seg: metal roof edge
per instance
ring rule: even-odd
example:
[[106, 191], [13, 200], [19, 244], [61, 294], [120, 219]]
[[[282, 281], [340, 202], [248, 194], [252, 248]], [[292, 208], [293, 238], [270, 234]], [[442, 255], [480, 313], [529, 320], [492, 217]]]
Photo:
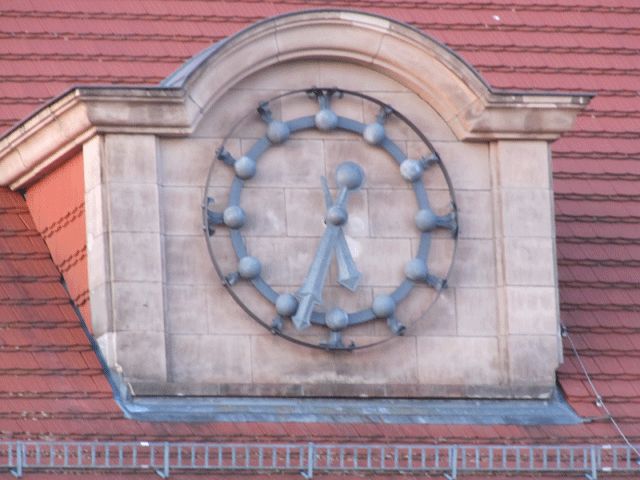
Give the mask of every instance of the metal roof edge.
[[200, 397], [134, 397], [120, 400], [121, 407], [129, 417], [136, 420], [156, 422], [162, 421], [175, 422], [296, 422], [321, 423], [441, 424], [514, 425], [569, 425], [583, 422], [564, 399], [557, 388], [551, 398], [546, 400], [446, 399], [354, 399], [298, 398]]

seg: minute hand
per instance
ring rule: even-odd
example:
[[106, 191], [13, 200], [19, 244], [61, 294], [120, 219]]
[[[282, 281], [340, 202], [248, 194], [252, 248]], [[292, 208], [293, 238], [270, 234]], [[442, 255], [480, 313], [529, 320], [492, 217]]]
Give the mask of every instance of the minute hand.
[[[335, 250], [338, 269], [338, 283], [344, 287], [352, 291], [356, 290], [361, 275], [357, 268], [353, 259], [345, 238], [344, 230], [340, 227], [335, 242]], [[333, 200], [325, 177], [321, 177], [322, 187], [324, 195], [326, 208], [328, 209], [333, 205]]]
[[321, 239], [313, 261], [302, 286], [298, 293], [299, 303], [297, 311], [292, 320], [297, 329], [304, 329], [310, 325], [310, 319], [314, 306], [322, 303], [322, 292], [338, 235], [348, 216], [345, 206], [348, 198], [349, 192], [357, 188], [361, 185], [363, 178], [362, 170], [355, 163], [345, 162], [338, 167], [337, 176], [338, 184], [342, 187], [335, 203], [328, 209], [325, 222], [326, 224], [325, 231]]

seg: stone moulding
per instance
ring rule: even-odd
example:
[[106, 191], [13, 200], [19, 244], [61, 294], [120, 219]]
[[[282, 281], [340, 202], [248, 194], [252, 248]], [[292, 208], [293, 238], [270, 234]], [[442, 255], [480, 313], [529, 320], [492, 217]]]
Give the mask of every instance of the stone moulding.
[[161, 136], [188, 136], [197, 126], [203, 112], [235, 84], [250, 75], [279, 63], [313, 59], [333, 60], [363, 65], [396, 79], [429, 103], [448, 124], [459, 140], [484, 141], [506, 139], [530, 139], [552, 141], [571, 128], [577, 114], [589, 103], [593, 95], [549, 92], [494, 91], [470, 65], [445, 46], [410, 26], [372, 14], [337, 10], [313, 10], [289, 14], [261, 21], [196, 55], [157, 87], [77, 87], [63, 93], [12, 129], [0, 139], [0, 184], [15, 189], [23, 188], [52, 169], [96, 133], [143, 133]]

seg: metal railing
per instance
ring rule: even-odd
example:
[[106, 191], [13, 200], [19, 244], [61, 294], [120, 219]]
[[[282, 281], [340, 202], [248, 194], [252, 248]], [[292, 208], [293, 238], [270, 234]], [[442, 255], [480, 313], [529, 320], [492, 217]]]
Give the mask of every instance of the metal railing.
[[344, 472], [375, 474], [407, 474], [426, 473], [443, 476], [451, 480], [467, 474], [490, 473], [583, 473], [587, 479], [596, 480], [599, 473], [633, 473], [640, 476], [640, 465], [631, 447], [624, 445], [418, 445], [342, 444], [264, 444], [133, 442], [86, 442], [0, 441], [0, 470], [8, 470], [16, 477], [20, 478], [30, 471], [102, 470], [155, 471], [161, 478], [168, 478], [173, 473], [197, 471], [276, 473], [299, 473], [306, 478], [313, 478], [314, 474]]

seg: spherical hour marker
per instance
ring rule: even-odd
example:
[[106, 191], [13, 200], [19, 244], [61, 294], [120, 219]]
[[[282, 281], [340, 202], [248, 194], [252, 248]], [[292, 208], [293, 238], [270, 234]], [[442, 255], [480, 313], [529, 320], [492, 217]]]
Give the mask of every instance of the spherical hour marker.
[[244, 279], [250, 280], [255, 278], [259, 276], [261, 272], [261, 265], [260, 261], [256, 258], [252, 256], [246, 256], [241, 258], [238, 264], [238, 272], [240, 276]]
[[394, 314], [396, 306], [395, 302], [390, 295], [380, 295], [376, 296], [372, 304], [372, 310], [377, 318], [386, 318], [391, 316]]
[[234, 167], [235, 172], [238, 177], [244, 180], [250, 179], [255, 175], [256, 171], [256, 164], [255, 160], [247, 156], [242, 156], [235, 162]]
[[384, 140], [385, 136], [385, 131], [384, 126], [376, 122], [366, 126], [363, 132], [363, 137], [366, 142], [372, 145], [378, 145]]
[[416, 213], [415, 218], [415, 222], [418, 229], [423, 232], [427, 232], [431, 231], [437, 227], [437, 221], [438, 217], [430, 210], [425, 209], [421, 209]]
[[278, 314], [284, 317], [290, 317], [294, 315], [298, 307], [298, 301], [294, 295], [290, 294], [282, 294], [277, 297], [275, 307]]
[[327, 131], [336, 128], [338, 122], [338, 118], [336, 114], [332, 110], [328, 109], [322, 109], [317, 112], [314, 118], [316, 127], [320, 130]]
[[405, 274], [408, 279], [415, 281], [419, 281], [424, 280], [427, 276], [428, 272], [427, 267], [424, 260], [418, 258], [414, 258], [407, 263], [405, 267]]
[[406, 180], [410, 182], [414, 182], [420, 179], [424, 171], [422, 166], [420, 162], [416, 160], [410, 159], [406, 159], [401, 163], [400, 168], [400, 172], [402, 177]]
[[334, 331], [341, 330], [347, 327], [349, 322], [347, 312], [339, 308], [335, 308], [326, 313], [325, 320], [327, 327]]
[[224, 210], [223, 215], [223, 220], [224, 224], [230, 228], [235, 229], [241, 228], [245, 224], [246, 216], [244, 211], [241, 207], [233, 205], [229, 207]]
[[290, 130], [287, 124], [281, 121], [273, 121], [268, 124], [267, 132], [266, 137], [274, 144], [279, 144], [285, 142], [288, 138], [290, 134]]

